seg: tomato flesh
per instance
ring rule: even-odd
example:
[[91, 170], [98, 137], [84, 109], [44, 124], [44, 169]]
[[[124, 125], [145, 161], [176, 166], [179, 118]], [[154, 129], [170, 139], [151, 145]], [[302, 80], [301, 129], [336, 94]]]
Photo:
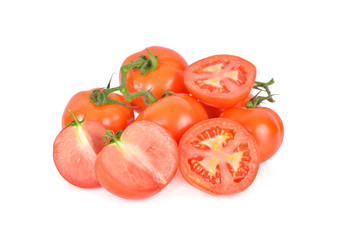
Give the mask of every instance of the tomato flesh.
[[256, 70], [255, 66], [246, 60], [236, 56], [228, 55], [216, 55], [197, 61], [186, 68], [184, 76], [184, 82], [189, 92], [195, 97], [204, 103], [211, 106], [219, 108], [229, 108], [236, 105], [239, 102], [246, 98], [250, 92], [254, 83], [256, 75]]
[[64, 179], [75, 186], [83, 188], [92, 188], [100, 186], [99, 182], [96, 177], [94, 168], [97, 155], [103, 147], [102, 139], [105, 129], [102, 125], [94, 121], [86, 121], [80, 126], [68, 126], [59, 133], [54, 142], [53, 149], [53, 157], [56, 168]]
[[258, 155], [258, 151], [254, 140], [248, 132], [239, 124], [231, 120], [225, 119], [217, 119], [213, 118], [201, 122], [195, 125], [184, 134], [179, 145], [180, 159], [179, 168], [185, 179], [194, 186], [204, 191], [215, 194], [229, 194], [239, 192], [248, 187], [254, 180], [259, 167]]
[[96, 174], [102, 186], [113, 194], [123, 198], [136, 199], [148, 197], [155, 194], [164, 188], [171, 180], [174, 176], [178, 165], [178, 153], [177, 144], [169, 132], [157, 124], [147, 121], [139, 121], [132, 124], [125, 129], [118, 144], [111, 144], [103, 148], [98, 157], [96, 163]]

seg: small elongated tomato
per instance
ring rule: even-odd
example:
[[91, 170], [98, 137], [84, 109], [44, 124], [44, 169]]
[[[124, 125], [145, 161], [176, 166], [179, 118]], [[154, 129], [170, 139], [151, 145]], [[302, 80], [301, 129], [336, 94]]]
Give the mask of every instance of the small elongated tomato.
[[175, 174], [178, 166], [178, 149], [175, 141], [169, 132], [160, 126], [154, 123], [146, 121], [138, 121], [128, 126], [123, 132], [119, 141], [115, 143], [105, 146], [99, 154], [95, 166], [97, 176], [102, 186], [111, 193], [120, 197], [130, 199], [137, 199], [149, 197], [159, 192], [171, 181]]
[[104, 146], [103, 143], [103, 136], [105, 129], [101, 124], [95, 121], [85, 120], [83, 123], [75, 126], [68, 126], [61, 131], [56, 138], [53, 145], [53, 157], [56, 168], [64, 179], [75, 186], [83, 188], [89, 188], [100, 187], [99, 181], [97, 179], [95, 173], [95, 163], [97, 155]]
[[229, 119], [217, 118], [213, 118], [201, 122], [195, 125], [184, 134], [179, 145], [179, 168], [184, 178], [193, 186], [201, 190], [212, 194], [223, 195], [231, 194], [239, 192], [247, 188], [254, 180], [257, 174], [259, 166], [258, 152], [256, 144], [251, 135], [238, 123]]
[[[218, 118], [226, 109], [217, 108], [207, 105], [203, 103], [202, 104], [205, 109], [207, 113], [209, 118]], [[235, 106], [236, 107], [246, 107], [246, 102], [250, 100], [250, 99], [254, 97], [252, 94], [249, 94], [249, 95]]]
[[284, 135], [284, 128], [283, 123], [280, 117], [276, 112], [269, 108], [264, 107], [248, 108], [240, 107], [237, 107], [226, 110], [219, 116], [222, 118], [226, 118], [231, 119], [239, 123], [247, 129], [249, 133], [253, 136], [257, 144], [259, 150], [260, 156], [260, 162], [264, 162], [273, 156], [277, 152], [281, 145], [283, 141]]
[[160, 125], [172, 133], [174, 139], [178, 142], [184, 133], [192, 126], [200, 121], [208, 119], [207, 113], [202, 105], [195, 99], [189, 95], [183, 93], [181, 94], [171, 95], [163, 98], [154, 103], [141, 112], [136, 119], [136, 121], [143, 120], [147, 120], [156, 123]]
[[[100, 106], [96, 106], [90, 99], [90, 94], [96, 89], [91, 89], [93, 90], [79, 92], [72, 97], [67, 104], [64, 111], [62, 118], [62, 126], [63, 128], [69, 124], [73, 119], [72, 115], [68, 112], [68, 108], [72, 110], [78, 119], [82, 118], [86, 115], [86, 120], [92, 120], [100, 122], [105, 128], [115, 131], [122, 130], [126, 128], [130, 124], [134, 121], [134, 113], [133, 109], [121, 105], [115, 104], [107, 104]], [[107, 96], [110, 98], [124, 103], [129, 105], [125, 100], [123, 96], [115, 93], [111, 93]]]
[[[158, 64], [157, 68], [142, 76], [139, 70], [131, 69], [127, 75], [126, 82], [127, 90], [131, 93], [137, 92], [141, 89], [146, 90], [150, 90], [154, 94], [157, 99], [161, 98], [165, 90], [170, 91], [177, 93], [183, 93], [187, 92], [183, 80], [184, 70], [187, 66], [187, 63], [183, 57], [179, 54], [173, 50], [163, 47], [158, 46], [154, 46], [146, 48], [152, 53], [157, 56], [157, 60]], [[146, 49], [141, 51], [133, 54], [126, 58], [122, 64], [122, 66], [134, 61], [141, 55], [148, 56]], [[132, 100], [132, 105], [141, 107], [143, 110], [146, 106], [143, 102], [143, 97], [137, 97]]]
[[184, 78], [184, 82], [186, 87], [191, 94], [205, 104], [218, 108], [226, 109], [235, 106], [249, 95], [255, 81], [256, 73], [256, 67], [248, 61], [240, 57], [229, 55], [216, 55], [198, 61], [188, 66], [185, 71]]

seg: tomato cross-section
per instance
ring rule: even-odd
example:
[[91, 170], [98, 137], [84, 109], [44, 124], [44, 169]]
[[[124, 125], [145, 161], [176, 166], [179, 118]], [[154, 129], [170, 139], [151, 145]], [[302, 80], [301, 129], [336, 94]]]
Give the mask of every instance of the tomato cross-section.
[[254, 83], [256, 75], [256, 69], [254, 65], [248, 61], [239, 57], [230, 55], [216, 55], [197, 61], [186, 68], [184, 76], [184, 82], [186, 87], [190, 93], [204, 103], [211, 106], [219, 108], [229, 108], [236, 105], [239, 102], [246, 98], [250, 92]]
[[179, 168], [185, 179], [194, 186], [204, 191], [215, 194], [229, 194], [239, 192], [248, 187], [254, 180], [259, 167], [258, 151], [254, 140], [251, 136], [240, 124], [228, 119], [212, 119], [203, 121], [195, 125], [184, 134], [179, 144], [180, 158]]

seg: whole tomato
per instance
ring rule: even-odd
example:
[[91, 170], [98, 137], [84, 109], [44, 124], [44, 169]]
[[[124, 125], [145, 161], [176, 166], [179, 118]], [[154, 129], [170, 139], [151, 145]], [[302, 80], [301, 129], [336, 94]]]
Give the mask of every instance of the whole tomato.
[[284, 128], [283, 123], [280, 117], [276, 112], [269, 108], [263, 107], [248, 108], [242, 107], [236, 107], [227, 110], [223, 112], [220, 116], [222, 118], [227, 118], [235, 121], [243, 125], [254, 138], [256, 142], [260, 152], [260, 162], [264, 162], [273, 156], [277, 152], [281, 145], [283, 141], [284, 135]]
[[[79, 92], [72, 97], [65, 108], [62, 118], [62, 126], [63, 128], [69, 124], [73, 119], [72, 115], [68, 112], [69, 108], [75, 115], [78, 119], [82, 119], [86, 115], [86, 120], [92, 120], [97, 121], [103, 125], [107, 129], [115, 131], [121, 130], [125, 129], [128, 125], [134, 121], [134, 112], [132, 108], [131, 108], [116, 104], [107, 104], [100, 106], [95, 105], [89, 98], [91, 94], [95, 89], [91, 89], [93, 90]], [[107, 96], [111, 99], [119, 101], [129, 105], [125, 100], [123, 96], [115, 93], [111, 93]]]
[[[140, 89], [145, 90], [150, 90], [154, 94], [157, 99], [161, 98], [165, 90], [177, 93], [183, 93], [187, 92], [183, 80], [184, 70], [187, 66], [187, 63], [183, 57], [176, 52], [170, 49], [162, 47], [157, 46], [153, 46], [139, 52], [133, 54], [128, 57], [123, 61], [122, 66], [127, 64], [138, 59], [140, 55], [148, 56], [147, 50], [156, 55], [158, 64], [156, 69], [153, 70], [144, 75], [143, 76], [139, 70], [130, 69], [127, 75], [126, 80], [126, 85], [127, 89], [130, 93], [134, 93], [139, 91]], [[132, 105], [141, 107], [143, 109], [146, 107], [143, 101], [143, 97], [137, 97], [132, 100]]]
[[187, 94], [182, 93], [182, 94], [171, 95], [163, 98], [154, 103], [145, 109], [140, 113], [136, 119], [136, 121], [143, 120], [147, 120], [159, 124], [170, 132], [171, 132], [175, 140], [178, 142], [184, 133], [192, 126], [200, 121], [208, 119], [207, 113], [201, 103], [200, 103], [194, 98]]

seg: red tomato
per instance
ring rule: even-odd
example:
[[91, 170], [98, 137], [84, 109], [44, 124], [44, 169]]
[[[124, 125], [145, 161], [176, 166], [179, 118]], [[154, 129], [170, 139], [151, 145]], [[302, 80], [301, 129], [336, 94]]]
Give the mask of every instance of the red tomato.
[[[202, 104], [205, 109], [207, 113], [209, 118], [216, 118], [220, 116], [226, 109], [217, 108], [207, 105], [203, 103]], [[249, 95], [235, 106], [236, 107], [244, 107], [246, 106], [246, 102], [250, 100], [250, 99], [254, 97], [252, 94], [249, 94]]]
[[145, 198], [155, 194], [161, 190], [171, 181], [174, 176], [178, 166], [178, 149], [175, 141], [167, 130], [154, 123], [146, 121], [138, 121], [128, 126], [123, 132], [119, 142], [105, 146], [99, 154], [95, 166], [97, 176], [102, 186], [110, 192], [122, 198], [134, 199]]
[[[125, 107], [121, 105], [115, 104], [107, 104], [100, 106], [96, 106], [89, 98], [90, 94], [96, 89], [91, 89], [93, 90], [79, 92], [72, 97], [65, 108], [62, 118], [62, 126], [63, 128], [69, 124], [73, 119], [71, 115], [67, 110], [71, 109], [78, 119], [83, 118], [85, 114], [87, 120], [92, 120], [100, 122], [105, 128], [111, 130], [115, 131], [122, 130], [127, 126], [134, 121], [134, 112], [132, 108]], [[109, 98], [122, 102], [129, 105], [125, 100], [124, 96], [114, 93], [110, 93]]]
[[280, 117], [276, 112], [271, 109], [264, 107], [248, 108], [237, 107], [226, 110], [222, 113], [220, 117], [225, 118], [231, 119], [238, 122], [246, 128], [251, 134], [254, 138], [256, 142], [259, 149], [260, 155], [260, 162], [264, 162], [273, 156], [277, 152], [281, 145], [283, 140], [284, 134], [284, 128], [283, 123]]
[[56, 168], [64, 179], [75, 186], [85, 188], [92, 188], [100, 186], [95, 174], [95, 163], [98, 153], [104, 146], [102, 142], [103, 136], [105, 129], [101, 124], [95, 121], [85, 120], [81, 125], [73, 126], [68, 126], [61, 131], [56, 138], [53, 145], [53, 157]]
[[[156, 46], [146, 48], [157, 57], [158, 64], [157, 68], [144, 75], [141, 75], [139, 70], [135, 70], [131, 69], [127, 75], [126, 82], [127, 90], [131, 93], [137, 92], [141, 89], [146, 90], [150, 90], [154, 94], [157, 99], [161, 98], [165, 90], [171, 91], [177, 93], [182, 93], [187, 92], [183, 82], [183, 78], [184, 70], [187, 66], [187, 63], [183, 57], [176, 52], [170, 49], [162, 47]], [[145, 50], [135, 53], [125, 59], [122, 66], [136, 60], [141, 55], [148, 56], [146, 49]], [[133, 98], [132, 105], [141, 107], [142, 109], [146, 108], [142, 97]]]
[[179, 168], [183, 176], [190, 184], [199, 189], [212, 194], [226, 195], [239, 192], [247, 188], [254, 180], [257, 174], [259, 166], [258, 152], [256, 144], [251, 135], [238, 123], [229, 119], [219, 118], [214, 118], [200, 122], [195, 125], [184, 134], [180, 142], [179, 147], [180, 160], [179, 161]]
[[255, 81], [256, 73], [256, 69], [254, 65], [246, 60], [236, 56], [226, 55], [216, 55], [197, 61], [186, 68], [184, 76], [184, 82], [186, 87], [190, 93], [204, 103], [213, 107], [225, 109], [235, 106], [249, 95]]
[[195, 99], [189, 95], [182, 93], [184, 94], [179, 94], [168, 96], [159, 100], [148, 107], [143, 111], [139, 115], [136, 119], [136, 121], [143, 120], [147, 120], [156, 123], [160, 125], [166, 129], [171, 132], [176, 141], [179, 142], [180, 139], [185, 132], [187, 130], [196, 123], [206, 119], [208, 119], [207, 113], [201, 104]]

